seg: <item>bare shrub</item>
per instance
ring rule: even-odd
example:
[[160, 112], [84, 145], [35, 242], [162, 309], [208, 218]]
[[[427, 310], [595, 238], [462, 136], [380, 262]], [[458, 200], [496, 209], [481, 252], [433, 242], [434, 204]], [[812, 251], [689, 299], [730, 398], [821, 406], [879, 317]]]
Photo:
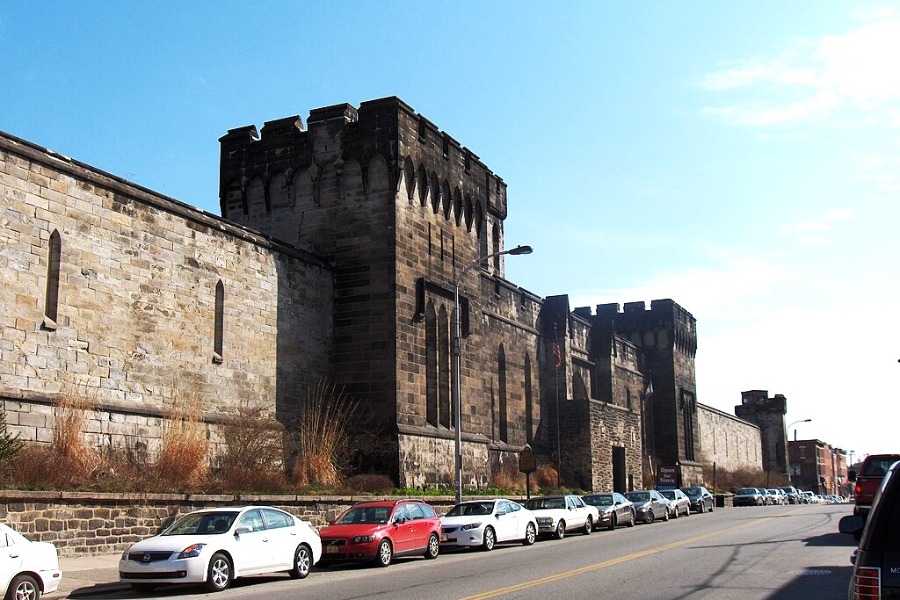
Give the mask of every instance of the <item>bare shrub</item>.
[[283, 437], [284, 433], [283, 427], [262, 407], [243, 403], [238, 409], [237, 414], [229, 417], [221, 427], [225, 446], [222, 466], [224, 471], [237, 470], [251, 471], [255, 470], [270, 471], [283, 471], [284, 463]]
[[290, 485], [283, 472], [270, 470], [251, 470], [234, 467], [220, 473], [216, 481], [211, 484], [211, 488], [217, 491], [233, 493], [238, 492], [273, 493], [281, 493], [290, 491]]
[[719, 468], [713, 473], [712, 465], [705, 464], [703, 468], [704, 479], [708, 488], [713, 490], [713, 482], [718, 490], [725, 490], [734, 492], [743, 487], [774, 487], [782, 484], [786, 477], [782, 474], [770, 473], [768, 477], [765, 471], [745, 469], [729, 470]]
[[555, 489], [559, 488], [559, 480], [557, 470], [553, 467], [546, 464], [538, 466], [538, 467], [534, 474], [533, 479], [535, 485], [540, 489]]
[[205, 424], [202, 419], [203, 412], [198, 393], [178, 395], [172, 401], [163, 429], [160, 452], [155, 468], [156, 474], [161, 481], [179, 488], [188, 488], [197, 486], [206, 480], [208, 472], [208, 449]]
[[301, 486], [316, 484], [321, 485], [338, 485], [342, 477], [342, 470], [348, 458], [345, 454], [349, 446], [350, 435], [349, 425], [359, 404], [344, 394], [343, 390], [322, 380], [312, 389], [301, 409], [293, 434], [295, 441], [297, 453], [291, 472], [293, 480]]
[[379, 474], [358, 474], [344, 480], [341, 486], [342, 490], [350, 492], [387, 492], [394, 489], [395, 485], [391, 478], [385, 475]]
[[229, 417], [221, 427], [225, 447], [222, 459], [222, 469], [218, 475], [217, 486], [224, 490], [238, 491], [278, 492], [287, 489], [287, 482], [284, 475], [284, 428], [261, 406], [244, 403], [238, 409], [237, 414]]
[[106, 446], [100, 453], [100, 468], [94, 472], [92, 489], [115, 491], [154, 491], [155, 480], [146, 476], [152, 467], [147, 455], [145, 443], [137, 442], [132, 445], [118, 447]]

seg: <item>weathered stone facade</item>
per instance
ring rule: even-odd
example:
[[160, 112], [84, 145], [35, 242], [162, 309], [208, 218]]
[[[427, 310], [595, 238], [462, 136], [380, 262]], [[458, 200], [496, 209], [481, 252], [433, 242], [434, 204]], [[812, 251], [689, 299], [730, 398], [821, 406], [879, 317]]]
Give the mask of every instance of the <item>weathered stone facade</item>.
[[[306, 131], [299, 116], [231, 130], [221, 138], [220, 219], [9, 135], [0, 135], [0, 200], [2, 204], [0, 387], [11, 429], [27, 440], [49, 441], [56, 399], [74, 390], [92, 399], [88, 430], [95, 444], [155, 451], [171, 403], [182, 398], [202, 402], [213, 443], [216, 426], [243, 402], [261, 403], [285, 422], [292, 420], [311, 386], [327, 377], [362, 403], [356, 420], [352, 463], [358, 470], [388, 473], [400, 486], [453, 486], [456, 429], [461, 425], [463, 474], [466, 487], [488, 486], [499, 472], [507, 473], [527, 442], [542, 462], [560, 466], [564, 485], [623, 491], [641, 486], [641, 473], [662, 464], [680, 466], [683, 484], [697, 481], [701, 446], [694, 370], [696, 320], [672, 300], [615, 305], [570, 309], [567, 296], [540, 297], [504, 279], [506, 185], [478, 157], [395, 97], [352, 106], [343, 104], [310, 111]], [[461, 423], [454, 422], [454, 320], [457, 292], [461, 330], [460, 373]]]
[[388, 464], [401, 485], [448, 485], [453, 483], [453, 435], [451, 339], [455, 289], [458, 282], [463, 326], [461, 381], [464, 472], [468, 485], [490, 484], [492, 463], [532, 441], [540, 417], [537, 372], [539, 298], [505, 281], [502, 255], [463, 275], [480, 256], [504, 251], [503, 222], [506, 216], [506, 186], [478, 158], [397, 98], [364, 102], [358, 110], [347, 104], [312, 110], [305, 131], [298, 116], [266, 123], [258, 133], [253, 126], [231, 130], [222, 138], [221, 205], [224, 217], [321, 254], [335, 271], [333, 376], [337, 382], [367, 406], [368, 428], [377, 442], [360, 452], [363, 467]]
[[49, 441], [53, 424], [52, 405], [62, 396], [80, 395], [90, 400], [89, 433], [96, 444], [154, 452], [162, 420], [173, 401], [202, 402], [206, 419], [210, 424], [234, 412], [241, 403], [260, 403], [284, 420], [290, 417], [309, 384], [328, 374], [328, 358], [319, 349], [331, 347], [332, 273], [327, 264], [311, 255], [10, 136], [0, 136], [0, 180], [2, 199], [0, 270], [0, 395], [5, 401], [9, 429], [28, 441]]
[[742, 392], [742, 404], [735, 407], [735, 415], [759, 427], [761, 438], [762, 468], [766, 471], [788, 474], [787, 436], [784, 417], [787, 411], [785, 395], [778, 394], [770, 398], [767, 390], [753, 390]]
[[760, 429], [751, 423], [719, 410], [702, 404], [698, 404], [698, 426], [701, 434], [700, 453], [700, 461], [707, 466], [715, 464], [718, 469], [730, 471], [744, 470], [755, 471], [762, 469], [763, 461]]

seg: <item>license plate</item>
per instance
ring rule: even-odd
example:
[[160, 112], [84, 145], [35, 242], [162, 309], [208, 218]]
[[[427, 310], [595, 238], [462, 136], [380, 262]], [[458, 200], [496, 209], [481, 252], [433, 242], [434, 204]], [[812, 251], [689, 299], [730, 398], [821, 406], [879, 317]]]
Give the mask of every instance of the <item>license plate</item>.
[[326, 546], [326, 554], [336, 554], [340, 551], [338, 546]]

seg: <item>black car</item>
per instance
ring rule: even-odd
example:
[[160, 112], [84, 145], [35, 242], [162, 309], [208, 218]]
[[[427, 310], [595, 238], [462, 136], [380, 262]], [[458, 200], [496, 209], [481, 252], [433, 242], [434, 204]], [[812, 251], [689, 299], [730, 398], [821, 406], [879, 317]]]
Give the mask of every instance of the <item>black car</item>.
[[681, 490], [689, 497], [691, 510], [701, 513], [708, 511], [713, 512], [715, 505], [715, 501], [711, 492], [703, 486], [692, 486]]
[[839, 523], [840, 532], [857, 535], [861, 530], [862, 534], [859, 547], [853, 556], [854, 567], [849, 590], [849, 598], [900, 598], [900, 570], [897, 559], [900, 554], [900, 462], [895, 462], [885, 476], [866, 520], [860, 515], [844, 516]]

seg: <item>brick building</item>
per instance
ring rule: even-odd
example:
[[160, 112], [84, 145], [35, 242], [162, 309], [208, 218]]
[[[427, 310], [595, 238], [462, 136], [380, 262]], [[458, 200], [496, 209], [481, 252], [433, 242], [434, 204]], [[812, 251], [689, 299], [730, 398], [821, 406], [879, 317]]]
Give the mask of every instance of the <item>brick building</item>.
[[852, 486], [847, 477], [847, 453], [843, 450], [817, 439], [788, 441], [790, 472], [792, 484], [799, 488], [812, 491], [818, 494], [839, 495], [850, 496]]
[[[95, 399], [88, 434], [98, 444], [140, 446], [153, 453], [169, 401], [189, 393], [200, 397], [212, 441], [217, 439], [216, 426], [246, 400], [265, 403], [285, 423], [295, 416], [309, 388], [325, 377], [331, 379], [365, 406], [355, 427], [354, 465], [360, 470], [388, 473], [401, 486], [450, 486], [453, 481], [455, 436], [451, 322], [458, 288], [462, 339], [460, 374], [464, 485], [482, 486], [515, 469], [517, 452], [530, 443], [542, 461], [560, 465], [563, 483], [599, 490], [639, 487], [643, 463], [680, 465], [685, 484], [699, 478], [700, 437], [694, 368], [696, 321], [672, 300], [615, 305], [571, 309], [566, 296], [541, 297], [505, 279], [506, 184], [471, 152], [396, 97], [350, 105], [343, 104], [310, 111], [306, 129], [298, 116], [230, 130], [221, 139], [220, 218], [9, 135], [0, 135], [0, 194], [5, 222], [3, 230], [0, 389], [11, 428], [28, 440], [47, 441], [52, 430], [52, 406], [69, 385]], [[559, 342], [559, 365], [552, 349]]]

